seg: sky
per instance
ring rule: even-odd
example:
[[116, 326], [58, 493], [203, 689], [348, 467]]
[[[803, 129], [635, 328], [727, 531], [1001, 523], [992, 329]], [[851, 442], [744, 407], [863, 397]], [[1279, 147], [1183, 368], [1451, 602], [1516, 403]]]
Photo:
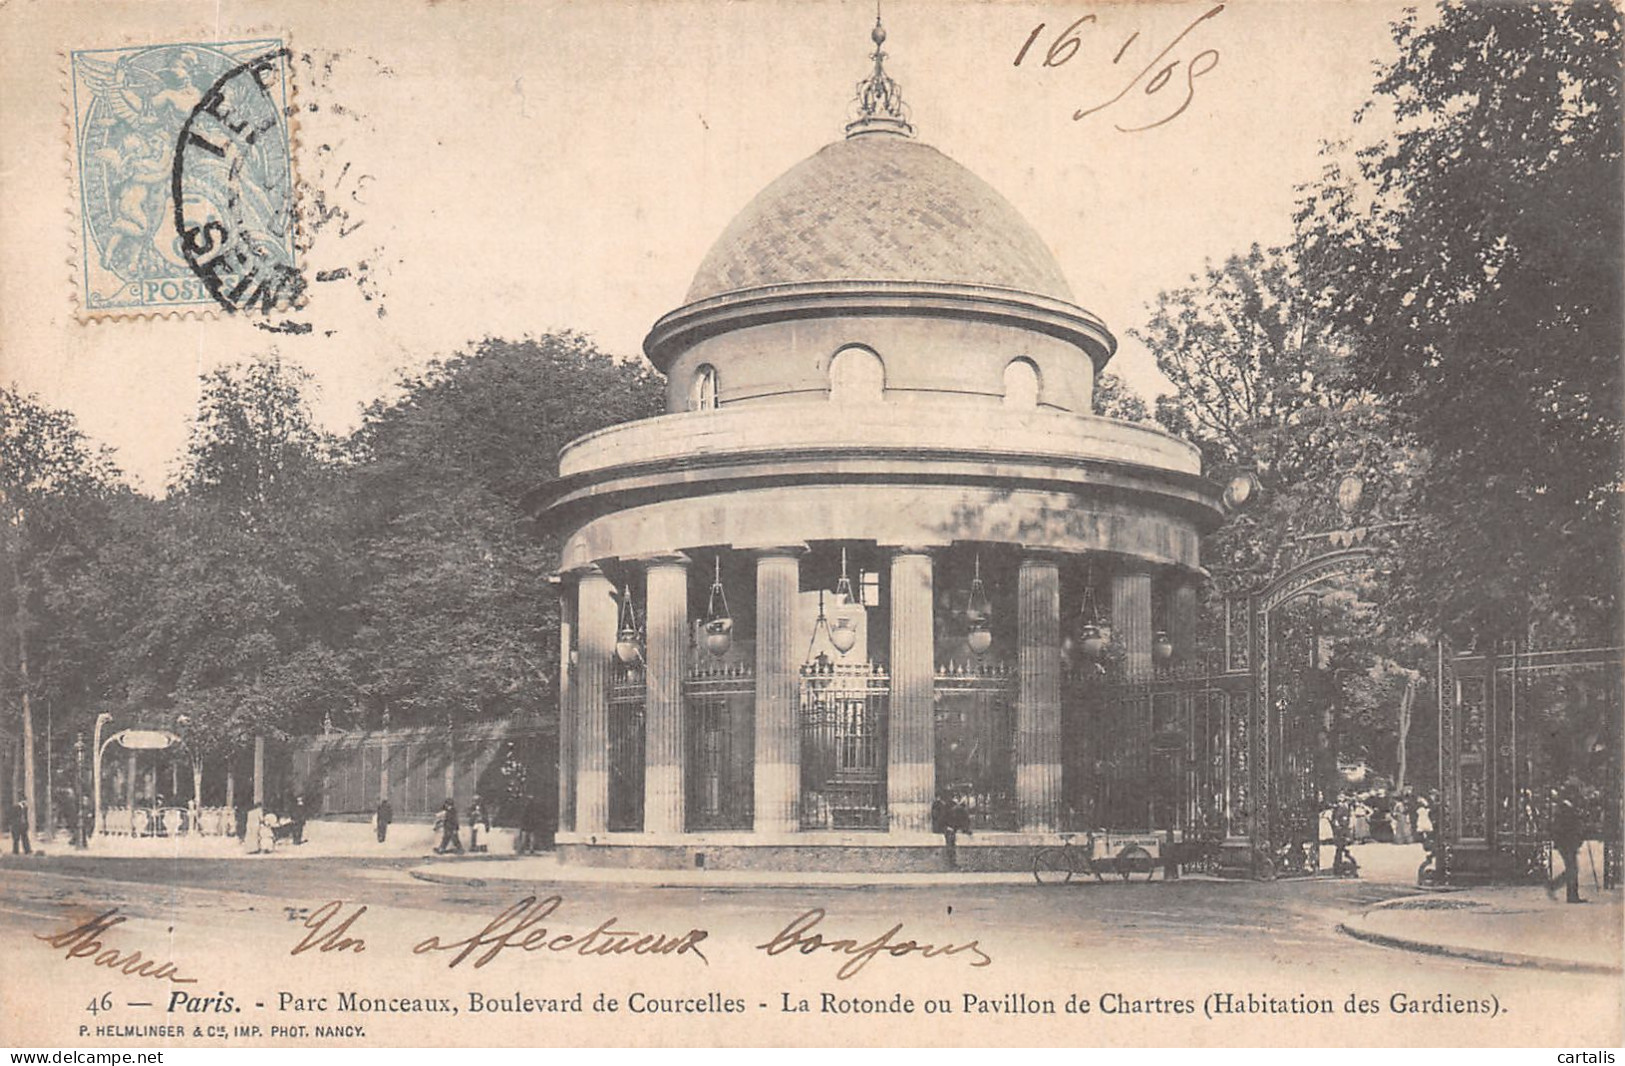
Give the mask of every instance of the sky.
[[[486, 336], [515, 337], [568, 327], [591, 335], [607, 352], [636, 358], [649, 325], [679, 304], [707, 248], [759, 189], [843, 132], [857, 81], [869, 71], [874, 5], [815, 0], [517, 3], [482, 0], [218, 3], [20, 2], [0, 9], [0, 84], [5, 132], [0, 147], [0, 295], [0, 380], [73, 412], [90, 438], [110, 446], [135, 485], [159, 493], [183, 447], [202, 372], [274, 349], [314, 375], [317, 417], [336, 433], [354, 428], [366, 403], [392, 395], [398, 375]], [[1209, 260], [1288, 237], [1295, 187], [1318, 173], [1320, 143], [1362, 133], [1350, 123], [1392, 47], [1388, 26], [1401, 5], [1363, 2], [1103, 3], [1036, 4], [885, 0], [887, 69], [900, 83], [919, 137], [982, 176], [1024, 215], [1053, 250], [1081, 306], [1103, 318], [1122, 343], [1112, 368], [1147, 394], [1162, 386], [1148, 355], [1130, 336], [1160, 291], [1183, 284]], [[223, 312], [83, 321], [76, 307], [80, 227], [75, 206], [71, 51], [186, 41], [225, 41], [280, 36], [293, 51], [294, 167], [305, 228], [304, 272], [312, 280], [305, 307], [270, 319]], [[286, 320], [311, 328], [300, 334], [266, 331]]]

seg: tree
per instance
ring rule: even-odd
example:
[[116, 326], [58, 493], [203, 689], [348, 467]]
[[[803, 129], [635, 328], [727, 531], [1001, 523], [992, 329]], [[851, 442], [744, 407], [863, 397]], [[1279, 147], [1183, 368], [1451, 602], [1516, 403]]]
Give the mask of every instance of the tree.
[[1094, 411], [1098, 416], [1129, 422], [1152, 422], [1151, 412], [1144, 399], [1125, 380], [1110, 372], [1103, 372], [1096, 382], [1094, 392]]
[[[1374, 525], [1407, 509], [1410, 480], [1426, 459], [1352, 373], [1354, 347], [1314, 307], [1295, 257], [1282, 250], [1254, 247], [1245, 254], [1232, 256], [1183, 287], [1160, 293], [1145, 326], [1130, 332], [1149, 349], [1176, 392], [1157, 399], [1156, 420], [1170, 432], [1188, 439], [1202, 451], [1206, 475], [1222, 482], [1240, 474], [1256, 478], [1260, 491], [1248, 507], [1235, 514], [1204, 544], [1204, 555], [1220, 588], [1230, 593], [1258, 586], [1280, 571], [1306, 538], [1346, 524]], [[1350, 476], [1360, 479], [1360, 499], [1346, 510], [1338, 501], [1340, 483]]]
[[308, 402], [310, 375], [272, 354], [220, 368], [204, 377], [200, 405], [183, 460], [151, 532], [150, 606], [130, 632], [130, 708], [148, 716], [162, 709], [196, 756], [232, 752], [251, 737], [283, 735], [354, 696], [329, 644], [342, 624], [351, 558], [332, 520], [331, 497], [336, 477], [332, 443], [317, 429]]
[[0, 550], [6, 569], [6, 580], [0, 584], [0, 690], [17, 709], [21, 741], [22, 789], [38, 829], [44, 816], [36, 779], [34, 703], [40, 696], [62, 698], [76, 683], [72, 602], [60, 594], [86, 562], [105, 528], [106, 501], [116, 492], [119, 474], [106, 453], [86, 440], [69, 413], [46, 407], [37, 397], [0, 387]]
[[1378, 73], [1373, 106], [1388, 105], [1398, 120], [1395, 133], [1359, 151], [1351, 164], [1332, 163], [1301, 204], [1300, 245], [1317, 308], [1334, 327], [1360, 339], [1350, 352], [1354, 372], [1432, 456], [1418, 478], [1415, 505], [1421, 521], [1401, 545], [1410, 613], [1456, 632], [1494, 638], [1527, 637], [1531, 631], [1614, 633], [1618, 627], [1620, 517], [1622, 220], [1620, 12], [1608, 3], [1496, 4], [1449, 2], [1429, 21], [1412, 14], [1393, 26], [1398, 56]]
[[357, 627], [350, 648], [352, 674], [377, 713], [387, 707], [396, 721], [432, 724], [525, 712], [555, 714], [556, 609], [546, 583], [558, 556], [549, 531], [537, 528], [522, 504], [523, 497], [556, 475], [559, 450], [572, 438], [605, 426], [663, 411], [663, 385], [647, 368], [610, 359], [580, 335], [565, 333], [514, 342], [492, 339], [404, 379], [399, 400], [374, 404], [350, 443], [349, 504], [355, 538], [363, 549], [365, 573], [355, 604]]

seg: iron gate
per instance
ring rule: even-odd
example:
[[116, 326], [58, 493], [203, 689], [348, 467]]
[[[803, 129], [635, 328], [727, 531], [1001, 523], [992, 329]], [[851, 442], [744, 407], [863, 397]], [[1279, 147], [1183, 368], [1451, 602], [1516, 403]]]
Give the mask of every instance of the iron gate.
[[1006, 664], [939, 667], [934, 681], [935, 761], [937, 792], [961, 803], [968, 813], [974, 830], [1016, 830], [1019, 820], [1016, 793], [1016, 703], [1019, 676]]
[[693, 669], [685, 680], [684, 691], [687, 720], [687, 825], [692, 830], [750, 830], [753, 822], [755, 676], [749, 664], [717, 665], [703, 664]]
[[1579, 788], [1587, 840], [1602, 840], [1601, 870], [1589, 871], [1607, 888], [1619, 883], [1621, 822], [1620, 725], [1625, 705], [1621, 689], [1622, 648], [1504, 645], [1480, 653], [1455, 654], [1442, 642], [1439, 651], [1439, 792], [1435, 823], [1439, 836], [1435, 877], [1454, 883], [1543, 880], [1551, 875], [1550, 821], [1554, 790], [1571, 783]]
[[645, 706], [646, 692], [645, 673], [641, 665], [627, 667], [617, 664], [614, 668], [608, 703], [609, 783], [607, 826], [610, 831], [642, 831], [644, 820], [645, 768]]
[[889, 678], [881, 664], [850, 664], [816, 661], [802, 667], [799, 706], [801, 730], [802, 820], [803, 829], [854, 829], [879, 830], [887, 828], [886, 783]]

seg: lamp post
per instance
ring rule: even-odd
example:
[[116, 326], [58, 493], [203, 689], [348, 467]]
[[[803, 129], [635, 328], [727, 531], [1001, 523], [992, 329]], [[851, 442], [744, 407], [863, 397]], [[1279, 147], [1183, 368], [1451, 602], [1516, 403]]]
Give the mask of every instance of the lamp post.
[[380, 784], [379, 801], [387, 800], [390, 794], [390, 712], [386, 705], [382, 713], [382, 739], [380, 769]]
[[93, 833], [99, 837], [103, 833], [102, 794], [102, 763], [103, 749], [102, 734], [103, 726], [111, 720], [111, 714], [104, 712], [98, 715], [94, 723], [93, 745]]
[[85, 848], [83, 808], [84, 797], [83, 790], [83, 760], [85, 743], [83, 734], [81, 730], [77, 735], [74, 747], [76, 764], [73, 818], [74, 816], [74, 835], [75, 847]]

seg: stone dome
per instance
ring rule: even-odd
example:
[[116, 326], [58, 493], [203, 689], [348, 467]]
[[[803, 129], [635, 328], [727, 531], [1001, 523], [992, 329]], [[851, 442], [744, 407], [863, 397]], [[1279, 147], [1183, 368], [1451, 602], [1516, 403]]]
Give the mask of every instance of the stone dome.
[[725, 293], [771, 285], [837, 281], [928, 282], [1005, 288], [1073, 303], [1072, 293], [1051, 251], [1021, 215], [991, 186], [937, 150], [898, 133], [867, 132], [828, 145], [772, 182], [734, 219], [705, 257], [686, 296], [690, 304]]

